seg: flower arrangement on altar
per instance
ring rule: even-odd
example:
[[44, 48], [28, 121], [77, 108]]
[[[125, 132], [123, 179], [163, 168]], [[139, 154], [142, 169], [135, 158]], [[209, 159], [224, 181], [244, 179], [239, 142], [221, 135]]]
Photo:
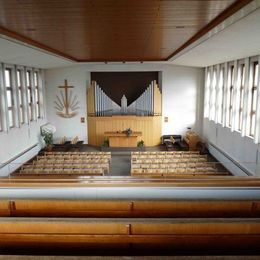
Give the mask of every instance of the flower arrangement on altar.
[[128, 128], [122, 132], [125, 133], [127, 136], [128, 137], [132, 134], [133, 130], [132, 132], [131, 128]]

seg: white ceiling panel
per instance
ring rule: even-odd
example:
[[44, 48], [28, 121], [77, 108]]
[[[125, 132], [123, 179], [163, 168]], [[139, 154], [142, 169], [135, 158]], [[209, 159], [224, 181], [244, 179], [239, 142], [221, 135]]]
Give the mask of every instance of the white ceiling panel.
[[192, 47], [185, 51], [175, 59], [173, 58], [172, 64], [179, 65], [201, 67], [205, 67], [211, 65], [242, 58], [256, 55], [260, 55], [260, 8], [258, 8], [248, 15], [229, 26], [225, 29], [196, 45]]
[[75, 62], [70, 61], [63, 58], [59, 57], [29, 46], [3, 38], [0, 38], [0, 62], [28, 66], [40, 68], [50, 68], [61, 67], [71, 65], [73, 65]]

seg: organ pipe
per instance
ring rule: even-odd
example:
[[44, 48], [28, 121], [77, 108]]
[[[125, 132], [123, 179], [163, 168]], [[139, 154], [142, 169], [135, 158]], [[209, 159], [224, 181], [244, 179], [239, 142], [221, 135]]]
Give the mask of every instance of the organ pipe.
[[[128, 106], [123, 108], [117, 104], [110, 98], [106, 95], [100, 86], [95, 82], [93, 82], [95, 103], [95, 116], [102, 116], [119, 115], [123, 113], [125, 115], [149, 116], [154, 116], [154, 89], [157, 85], [153, 80], [148, 88], [131, 104]], [[125, 99], [125, 97], [121, 97]], [[127, 104], [127, 99], [126, 102]]]

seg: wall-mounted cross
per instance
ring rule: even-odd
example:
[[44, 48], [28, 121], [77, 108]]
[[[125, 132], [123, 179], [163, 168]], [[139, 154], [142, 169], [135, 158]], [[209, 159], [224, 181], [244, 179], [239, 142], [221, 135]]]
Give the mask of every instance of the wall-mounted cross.
[[64, 106], [65, 106], [66, 115], [70, 114], [69, 113], [69, 109], [68, 111], [69, 108], [68, 97], [68, 89], [73, 88], [75, 87], [71, 86], [68, 86], [67, 79], [65, 79], [65, 85], [63, 86], [59, 86], [59, 88], [63, 88], [65, 91], [65, 102]]

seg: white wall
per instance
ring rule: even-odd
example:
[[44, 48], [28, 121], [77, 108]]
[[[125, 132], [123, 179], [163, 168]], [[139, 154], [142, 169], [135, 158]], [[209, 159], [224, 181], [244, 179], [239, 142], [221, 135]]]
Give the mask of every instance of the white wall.
[[[253, 139], [247, 136], [243, 137], [237, 131], [231, 132], [231, 128], [224, 127], [216, 123], [205, 118], [203, 125], [203, 136], [206, 141], [211, 143], [221, 150], [238, 163], [253, 175], [257, 175], [260, 176], [260, 162], [258, 157], [260, 156], [260, 145], [254, 144]], [[239, 171], [232, 163], [232, 162], [225, 159], [225, 161], [219, 157], [219, 161], [223, 163], [233, 173], [237, 175], [242, 175]], [[218, 156], [218, 153], [214, 154], [214, 155]]]
[[[84, 68], [80, 66], [66, 68], [46, 70], [45, 75], [46, 97], [47, 118], [48, 122], [55, 126], [57, 131], [54, 135], [54, 142], [60, 139], [65, 135], [69, 140], [76, 136], [81, 140], [87, 141], [86, 131], [86, 123], [81, 123], [79, 118], [84, 117], [86, 121], [86, 89], [90, 82], [90, 74], [86, 72]], [[63, 118], [57, 115], [54, 106], [54, 102], [56, 99], [56, 95], [59, 95], [60, 91], [59, 86], [64, 86], [64, 80], [67, 79], [69, 86], [74, 86], [73, 90], [73, 94], [76, 95], [79, 102], [79, 108], [78, 113], [75, 117], [71, 118]]]
[[[191, 127], [200, 133], [202, 124], [201, 109], [202, 100], [203, 70], [198, 68], [185, 67], [151, 63], [128, 63], [126, 64], [89, 64], [57, 69], [50, 69], [45, 71], [46, 87], [47, 113], [48, 122], [55, 125], [57, 129], [55, 136], [56, 139], [66, 136], [70, 138], [77, 136], [87, 143], [87, 127], [86, 123], [80, 123], [80, 117], [86, 117], [86, 89], [90, 82], [90, 72], [99, 71], [162, 71], [162, 77], [163, 118], [165, 115], [169, 118], [168, 123], [162, 123], [162, 134], [183, 134], [187, 127]], [[64, 84], [64, 79], [68, 79], [68, 84], [74, 86], [74, 93], [77, 94], [80, 101], [80, 107], [79, 114], [73, 118], [69, 119], [65, 119], [57, 116], [54, 107], [54, 100], [59, 91], [57, 87]]]
[[[7, 134], [6, 132], [0, 133], [0, 176], [5, 175], [9, 173], [11, 169], [19, 168], [21, 164], [27, 161], [37, 154], [37, 152], [41, 149], [41, 145], [40, 126], [47, 122], [43, 119], [38, 120], [40, 121], [30, 123], [30, 125], [26, 124], [19, 128], [12, 128]], [[29, 152], [27, 157], [26, 154], [20, 161], [19, 159], [14, 161], [10, 164], [6, 165], [6, 167], [2, 168], [3, 165], [12, 159], [25, 151], [36, 144], [37, 148], [35, 149], [33, 154]]]
[[202, 69], [193, 68], [189, 67], [173, 66], [168, 66], [164, 68], [162, 75], [162, 90], [163, 94], [162, 98], [163, 108], [163, 116], [169, 118], [168, 124], [163, 122], [162, 129], [163, 134], [167, 134], [171, 133], [178, 134], [184, 134], [188, 127], [192, 127], [193, 130], [200, 134], [202, 130], [202, 122], [203, 100], [203, 91], [202, 87], [204, 83], [203, 74]]

